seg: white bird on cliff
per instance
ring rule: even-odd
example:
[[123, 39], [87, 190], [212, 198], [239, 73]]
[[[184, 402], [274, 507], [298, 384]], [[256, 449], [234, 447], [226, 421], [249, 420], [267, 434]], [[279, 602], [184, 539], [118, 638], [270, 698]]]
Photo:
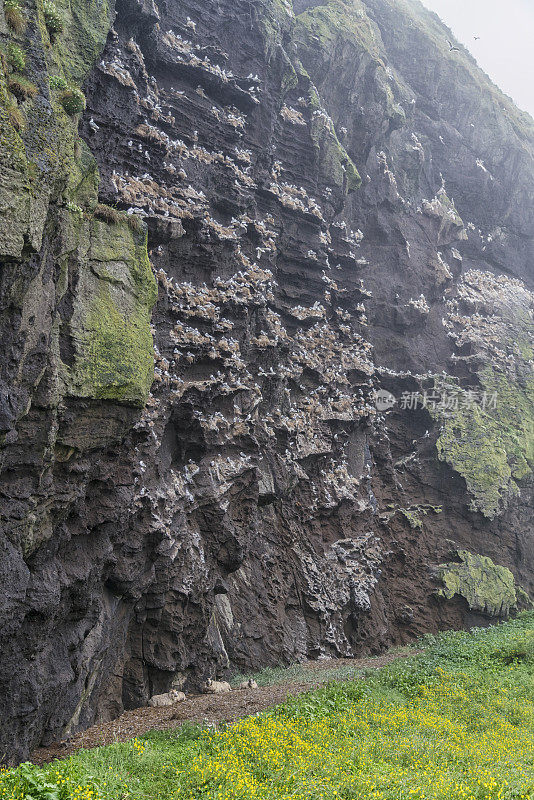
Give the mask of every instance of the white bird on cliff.
[[89, 127], [90, 127], [92, 131], [96, 133], [100, 128], [99, 127], [95, 122], [92, 116], [89, 123]]

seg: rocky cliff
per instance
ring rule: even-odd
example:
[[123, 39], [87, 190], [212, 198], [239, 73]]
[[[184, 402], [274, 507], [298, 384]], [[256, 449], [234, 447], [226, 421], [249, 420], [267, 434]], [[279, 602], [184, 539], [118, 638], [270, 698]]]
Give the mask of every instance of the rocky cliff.
[[371, 652], [437, 628], [492, 620], [520, 607], [534, 590], [532, 516], [534, 449], [533, 301], [534, 123], [490, 82], [465, 50], [449, 52], [450, 31], [414, 0], [146, 0], [2, 0], [0, 14], [0, 499], [0, 753], [8, 760], [26, 757], [30, 749], [141, 704], [172, 685], [191, 689], [205, 676], [318, 656]]

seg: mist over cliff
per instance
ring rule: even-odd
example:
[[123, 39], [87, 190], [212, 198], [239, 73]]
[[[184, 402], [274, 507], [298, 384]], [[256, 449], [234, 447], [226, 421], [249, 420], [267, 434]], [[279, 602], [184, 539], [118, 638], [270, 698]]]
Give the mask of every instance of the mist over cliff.
[[488, 623], [526, 605], [533, 593], [534, 379], [533, 369], [534, 253], [534, 122], [493, 85], [463, 48], [450, 52], [450, 30], [415, 0], [146, 0], [3, 0], [0, 16], [0, 714], [0, 757], [25, 759], [31, 749], [141, 705], [172, 686], [193, 690], [207, 676], [310, 658], [374, 652], [436, 629]]

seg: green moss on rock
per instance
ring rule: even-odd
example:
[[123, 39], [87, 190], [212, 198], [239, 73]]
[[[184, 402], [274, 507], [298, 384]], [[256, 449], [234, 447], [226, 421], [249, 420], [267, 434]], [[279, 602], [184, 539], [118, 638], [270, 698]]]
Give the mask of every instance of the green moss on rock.
[[100, 177], [96, 160], [86, 143], [80, 139], [77, 151], [77, 155], [72, 157], [71, 168], [68, 178], [68, 182], [65, 193], [69, 199], [82, 207], [91, 210], [97, 205], [98, 189]]
[[288, 93], [297, 87], [299, 82], [298, 75], [292, 63], [288, 60], [285, 66], [284, 72], [282, 78], [282, 93], [284, 94]]
[[82, 91], [76, 87], [68, 87], [60, 93], [59, 100], [65, 111], [71, 116], [82, 113], [85, 109], [86, 103], [85, 97]]
[[[474, 366], [470, 393], [451, 377], [436, 379], [435, 386], [438, 393], [456, 399], [444, 408], [440, 404], [428, 410], [441, 426], [437, 446], [439, 457], [465, 478], [467, 488], [473, 499], [471, 507], [492, 519], [507, 507], [510, 497], [518, 494], [525, 480], [529, 480], [534, 468], [534, 368], [529, 356], [534, 336], [534, 324], [532, 313], [534, 294], [520, 281], [480, 270], [471, 270], [464, 274], [457, 287], [458, 297], [450, 302], [447, 325], [454, 340], [465, 350], [468, 344], [470, 354], [464, 362], [468, 367]], [[460, 351], [459, 360], [466, 358]]]
[[342, 188], [345, 193], [350, 193], [361, 187], [361, 178], [356, 167], [346, 151], [339, 141], [332, 121], [321, 106], [316, 90], [312, 87], [310, 93], [310, 106], [316, 110], [312, 113], [311, 126], [311, 138], [317, 150], [318, 159], [324, 179], [329, 182]]
[[470, 402], [466, 392], [456, 385], [450, 383], [437, 385], [438, 390], [451, 394], [456, 393], [459, 399], [459, 407], [452, 414], [437, 407], [429, 412], [443, 425], [437, 442], [438, 457], [449, 464], [465, 479], [468, 491], [473, 496], [471, 508], [492, 519], [506, 507], [510, 498], [520, 492], [517, 483], [531, 473], [534, 467], [534, 379], [527, 380], [524, 385], [487, 366], [480, 374], [481, 387], [488, 401], [485, 409], [478, 403]]
[[[53, 112], [45, 105], [31, 100], [36, 90], [27, 82], [10, 75], [11, 89], [28, 98], [24, 104], [24, 125], [17, 124], [15, 113], [21, 115], [9, 93], [4, 59], [0, 65], [0, 187], [0, 226], [1, 254], [13, 258], [21, 258], [26, 241], [35, 251], [40, 248], [50, 203], [63, 200], [77, 202], [76, 190], [83, 187], [84, 203], [96, 204], [97, 184], [93, 174], [91, 178], [77, 156], [80, 149], [77, 120], [70, 119], [60, 102], [57, 89], [40, 88], [45, 94], [49, 94]], [[111, 10], [107, 0], [58, 0], [54, 5], [64, 22], [64, 33], [54, 47], [50, 47], [45, 17], [50, 4], [36, 0], [36, 27], [32, 25], [31, 48], [26, 47], [26, 62], [29, 71], [45, 72], [43, 83], [54, 85], [54, 78], [76, 87], [76, 93], [104, 46], [111, 21]], [[28, 164], [29, 152], [34, 165]]]
[[7, 57], [9, 65], [13, 71], [21, 74], [24, 73], [26, 66], [26, 55], [20, 47], [12, 42], [10, 42], [7, 51]]
[[352, 3], [341, 0], [327, 0], [327, 2], [306, 10], [298, 16], [299, 31], [306, 44], [329, 53], [339, 39], [352, 41], [364, 46], [367, 51], [375, 58], [381, 58], [380, 44], [372, 24], [362, 3], [357, 0]]
[[90, 241], [87, 257], [79, 276], [75, 311], [70, 323], [72, 336], [76, 344], [76, 357], [74, 366], [67, 370], [68, 393], [72, 395], [85, 396], [143, 405], [146, 401], [154, 375], [153, 346], [150, 324], [151, 311], [157, 296], [156, 285], [148, 258], [146, 233], [139, 235], [132, 231], [126, 220], [110, 225], [95, 219], [85, 222], [85, 232]]
[[293, 14], [291, 0], [265, 0], [252, 12], [253, 6], [251, 6], [251, 13], [255, 14], [254, 24], [260, 32], [263, 44], [264, 55], [268, 62], [273, 58], [277, 52], [280, 53], [281, 45], [285, 34], [289, 32], [293, 19]]
[[7, 83], [7, 77], [3, 69], [2, 62], [0, 59], [0, 165], [4, 165], [25, 174], [27, 166], [27, 160], [23, 141], [19, 133], [13, 125], [9, 113], [9, 108], [12, 101], [9, 95]]
[[[69, 336], [74, 352], [59, 370], [65, 395], [113, 400], [138, 405], [145, 403], [153, 378], [153, 347], [150, 323], [151, 312], [156, 296], [156, 286], [148, 258], [145, 229], [134, 230], [124, 215], [117, 214], [116, 224], [110, 225], [92, 216], [98, 202], [98, 169], [87, 145], [78, 138], [78, 120], [69, 118], [82, 111], [85, 103], [80, 87], [104, 47], [110, 26], [114, 3], [101, 0], [37, 0], [37, 34], [33, 50], [39, 47], [39, 69], [45, 66], [52, 113], [34, 105], [25, 110], [28, 122], [22, 136], [14, 129], [8, 114], [9, 97], [6, 77], [0, 64], [0, 188], [0, 237], [5, 247], [0, 253], [21, 259], [26, 241], [39, 250], [52, 201], [59, 210], [51, 223], [61, 234], [62, 252], [56, 254], [62, 275], [57, 287], [57, 299], [68, 290], [70, 270], [75, 273], [72, 316], [62, 321], [62, 330]], [[39, 169], [30, 169], [26, 156], [27, 149], [38, 156]]]
[[[400, 102], [406, 97], [406, 89], [396, 79], [387, 66], [387, 57], [378, 26], [369, 13], [366, 5], [358, 0], [347, 2], [343, 0], [327, 0], [308, 9], [297, 16], [295, 37], [301, 62], [317, 89], [319, 96], [325, 95], [333, 99], [333, 108], [346, 109], [343, 113], [347, 126], [352, 116], [350, 106], [351, 86], [354, 82], [363, 79], [363, 69], [366, 76], [373, 75], [374, 102], [379, 106], [390, 131], [400, 127], [406, 123], [406, 113]], [[349, 192], [359, 187], [360, 179], [356, 168], [334, 133], [324, 160], [334, 162], [339, 161], [344, 165], [346, 172], [346, 187]]]
[[400, 508], [396, 509], [409, 523], [411, 528], [416, 529], [422, 529], [423, 525], [423, 518], [429, 514], [429, 513], [438, 514], [442, 513], [442, 506], [435, 506], [428, 504], [421, 504], [407, 508]]
[[146, 401], [153, 378], [153, 355], [152, 340], [147, 309], [141, 304], [136, 304], [136, 308], [128, 313], [121, 312], [109, 286], [103, 285], [99, 293], [93, 300], [87, 318], [83, 345], [84, 357], [80, 365], [80, 371], [83, 375], [84, 385], [91, 397], [133, 402], [143, 406]]
[[[56, 0], [54, 4], [56, 16], [62, 20], [63, 26], [61, 36], [56, 39], [53, 50], [53, 59], [59, 66], [67, 82], [81, 85], [90, 70], [104, 48], [111, 22], [111, 9], [108, 0]], [[47, 17], [43, 0], [38, 3], [39, 18], [43, 39], [48, 38]]]
[[325, 74], [329, 74], [334, 52], [339, 48], [347, 46], [358, 48], [365, 42], [365, 49], [371, 48], [372, 53], [376, 50], [372, 29], [359, 3], [348, 5], [337, 0], [332, 1], [301, 13], [297, 19], [297, 27], [298, 51], [302, 61], [299, 65], [300, 71], [310, 79], [309, 104], [312, 111], [311, 130], [312, 139], [317, 150], [323, 176], [335, 185], [342, 186], [347, 194], [361, 187], [361, 178], [355, 165], [338, 138], [333, 122], [326, 113], [320, 95], [321, 91], [320, 86]]
[[[463, 597], [467, 602], [471, 610], [480, 612], [493, 616], [507, 616], [518, 604], [518, 589], [512, 572], [505, 567], [496, 564], [488, 557], [460, 550], [458, 554], [459, 561], [440, 565], [439, 570], [439, 577], [443, 584], [436, 594], [443, 598], [449, 600], [456, 596]], [[525, 592], [521, 590], [524, 598]]]

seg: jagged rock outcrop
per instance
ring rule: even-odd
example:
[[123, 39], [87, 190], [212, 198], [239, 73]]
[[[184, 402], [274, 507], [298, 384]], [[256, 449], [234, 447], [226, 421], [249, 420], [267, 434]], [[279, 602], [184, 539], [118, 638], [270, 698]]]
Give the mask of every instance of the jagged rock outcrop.
[[[25, 758], [30, 749], [138, 705], [171, 687], [192, 688], [211, 675], [310, 657], [372, 651], [430, 630], [492, 618], [522, 604], [533, 591], [532, 510], [534, 439], [532, 348], [534, 123], [492, 85], [465, 51], [449, 53], [447, 29], [415, 0], [294, 1], [150, 0], [11, 1], [0, 12], [0, 236], [2, 356], [0, 362], [0, 698], [0, 751], [8, 759]], [[501, 593], [488, 591], [493, 573], [504, 584]]]

